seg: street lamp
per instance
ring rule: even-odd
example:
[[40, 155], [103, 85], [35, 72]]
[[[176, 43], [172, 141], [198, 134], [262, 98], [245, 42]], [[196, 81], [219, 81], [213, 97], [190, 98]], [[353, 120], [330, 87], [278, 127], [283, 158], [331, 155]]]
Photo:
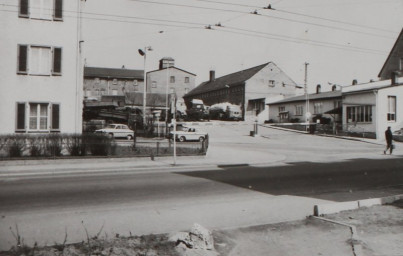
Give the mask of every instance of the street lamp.
[[146, 101], [147, 85], [146, 68], [146, 59], [147, 51], [151, 51], [153, 50], [151, 46], [146, 46], [148, 47], [144, 47], [144, 49], [138, 49], [139, 54], [144, 57], [144, 77], [143, 102], [143, 128], [146, 123]]

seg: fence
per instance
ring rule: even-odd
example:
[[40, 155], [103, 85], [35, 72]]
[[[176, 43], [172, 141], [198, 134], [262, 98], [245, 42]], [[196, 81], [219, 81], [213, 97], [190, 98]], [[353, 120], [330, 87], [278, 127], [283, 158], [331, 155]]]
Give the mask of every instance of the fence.
[[313, 123], [309, 124], [303, 123], [291, 123], [289, 124], [286, 123], [282, 124], [274, 124], [274, 126], [286, 128], [296, 130], [302, 131], [306, 131], [312, 134], [329, 134], [341, 136], [357, 137], [366, 138], [376, 139], [376, 132], [367, 131], [366, 127], [361, 127], [356, 125], [352, 126], [353, 125], [331, 124], [319, 124]]
[[[53, 158], [107, 156], [127, 157], [136, 156], [161, 156], [173, 154], [173, 142], [166, 139], [156, 141], [152, 139], [148, 141], [120, 141], [101, 134], [45, 134], [41, 135], [23, 134], [5, 135], [0, 136], [0, 159], [21, 158]], [[176, 151], [178, 155], [205, 155], [208, 148], [208, 138], [202, 142], [193, 142], [177, 143]]]

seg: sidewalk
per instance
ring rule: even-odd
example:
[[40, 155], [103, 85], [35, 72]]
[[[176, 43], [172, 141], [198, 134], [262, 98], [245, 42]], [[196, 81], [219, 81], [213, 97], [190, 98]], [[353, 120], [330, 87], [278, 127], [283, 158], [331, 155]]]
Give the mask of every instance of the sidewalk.
[[[212, 140], [205, 156], [183, 156], [177, 157], [175, 162], [173, 156], [155, 157], [153, 161], [150, 157], [111, 157], [85, 158], [22, 160], [8, 160], [0, 161], [0, 177], [46, 174], [46, 175], [76, 173], [95, 172], [113, 172], [117, 171], [144, 172], [179, 171], [184, 169], [188, 170], [215, 169], [222, 165], [247, 165], [258, 166], [267, 165], [284, 161], [285, 155], [256, 151], [248, 149], [241, 152], [239, 148], [235, 148], [218, 143]], [[333, 135], [311, 135], [307, 132], [271, 126], [270, 124], [264, 124], [259, 126], [271, 129], [275, 129], [289, 132], [305, 134], [308, 136], [315, 136], [330, 137], [385, 146], [383, 142], [372, 139], [362, 138], [345, 137]], [[244, 135], [241, 139], [242, 143], [267, 143], [270, 138], [264, 135], [253, 137]], [[215, 122], [207, 123], [207, 122], [198, 125], [214, 126], [233, 125], [238, 124], [244, 126], [250, 123], [236, 122], [227, 123]], [[394, 152], [398, 155], [402, 153], [403, 143], [396, 142], [397, 147]]]
[[[56, 159], [8, 160], [0, 161], [0, 177], [31, 175], [46, 174], [61, 174], [90, 172], [133, 171], [140, 172], [145, 171], [149, 172], [153, 170], [162, 171], [162, 169], [168, 171], [184, 169], [189, 170], [189, 168], [195, 170], [208, 168], [215, 169], [222, 165], [263, 165], [284, 160], [284, 157], [277, 155], [272, 155], [255, 151], [249, 151], [240, 153], [235, 149], [210, 143], [206, 156], [178, 156], [174, 162], [174, 156], [155, 157], [153, 161], [150, 157], [111, 157]], [[262, 137], [257, 140], [266, 140]]]

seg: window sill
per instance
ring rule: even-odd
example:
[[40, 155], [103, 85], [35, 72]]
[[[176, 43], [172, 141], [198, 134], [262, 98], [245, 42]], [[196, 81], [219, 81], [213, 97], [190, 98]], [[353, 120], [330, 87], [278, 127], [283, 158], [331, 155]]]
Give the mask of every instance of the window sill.
[[49, 77], [53, 75], [51, 74], [35, 74], [29, 73], [26, 75], [33, 76], [48, 76]]
[[27, 133], [48, 133], [51, 131], [47, 130], [28, 130]]

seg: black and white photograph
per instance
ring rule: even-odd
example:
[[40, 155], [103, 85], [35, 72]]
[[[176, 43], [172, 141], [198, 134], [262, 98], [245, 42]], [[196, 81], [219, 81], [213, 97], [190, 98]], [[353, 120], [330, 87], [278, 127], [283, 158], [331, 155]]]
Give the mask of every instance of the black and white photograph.
[[266, 256], [348, 256], [403, 256], [403, 0], [24, 0], [0, 0], [0, 256]]

